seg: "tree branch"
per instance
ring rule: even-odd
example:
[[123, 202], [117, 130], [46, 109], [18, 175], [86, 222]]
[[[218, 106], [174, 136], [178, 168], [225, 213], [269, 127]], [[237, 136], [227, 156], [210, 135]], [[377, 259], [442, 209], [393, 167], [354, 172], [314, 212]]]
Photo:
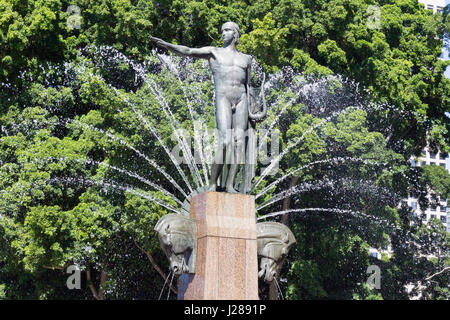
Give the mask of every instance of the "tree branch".
[[428, 281], [432, 279], [434, 277], [450, 269], [450, 266], [449, 266], [447, 267], [446, 267], [442, 270], [438, 272], [426, 277], [425, 280]]
[[58, 266], [59, 267], [45, 266], [46, 265], [42, 266], [43, 268], [51, 270], [64, 270], [65, 268], [65, 266], [62, 267]]
[[87, 284], [96, 300], [104, 300], [104, 284], [107, 278], [107, 274], [103, 269], [101, 272], [100, 279], [99, 290], [97, 291], [91, 279], [91, 274], [90, 269], [86, 269]]
[[[167, 281], [167, 277], [155, 261], [151, 254], [140, 246], [138, 244], [134, 238], [133, 237], [134, 244], [145, 254], [152, 265], [155, 269], [160, 275], [163, 279], [165, 281]], [[177, 289], [176, 289], [171, 285], [173, 284], [169, 284], [170, 289], [171, 289], [174, 294], [177, 294]]]
[[98, 292], [99, 300], [104, 300], [104, 284], [107, 279], [107, 273], [103, 270], [102, 269], [100, 279], [100, 283]]
[[96, 289], [93, 284], [91, 278], [91, 274], [89, 269], [87, 269], [86, 272], [87, 284], [91, 291], [93, 295], [96, 300], [100, 300], [98, 298], [98, 294]]

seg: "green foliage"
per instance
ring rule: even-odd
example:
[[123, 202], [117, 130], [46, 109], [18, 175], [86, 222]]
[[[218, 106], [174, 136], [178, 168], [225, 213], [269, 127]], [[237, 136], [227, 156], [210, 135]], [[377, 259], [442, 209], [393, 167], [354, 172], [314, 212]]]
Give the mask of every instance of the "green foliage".
[[297, 69], [302, 70], [305, 75], [310, 75], [310, 74], [314, 75], [316, 74], [320, 76], [325, 76], [329, 75], [333, 73], [330, 69], [317, 63], [308, 53], [298, 49], [293, 49], [293, 56], [291, 60], [290, 59], [290, 64]]
[[[155, 198], [176, 207], [180, 207], [170, 196], [149, 186], [148, 182], [155, 183], [179, 198], [184, 198], [147, 159], [152, 159], [185, 190], [187, 185], [162, 148], [162, 142], [171, 150], [177, 145], [169, 116], [152, 90], [160, 91], [180, 126], [193, 135], [189, 108], [201, 116], [206, 126], [214, 127], [214, 109], [210, 76], [203, 62], [182, 63], [188, 76], [182, 79], [174, 70], [163, 67], [151, 51], [150, 35], [154, 35], [169, 41], [195, 47], [221, 44], [220, 25], [229, 20], [239, 23], [241, 33], [239, 49], [254, 56], [267, 72], [281, 71], [287, 65], [315, 79], [327, 77], [329, 94], [333, 99], [342, 94], [342, 84], [335, 75], [352, 78], [366, 88], [374, 100], [388, 103], [393, 107], [371, 112], [350, 109], [322, 125], [323, 115], [309, 112], [304, 104], [292, 103], [278, 121], [281, 151], [301, 139], [281, 161], [279, 170], [260, 184], [256, 192], [283, 175], [315, 161], [339, 157], [356, 158], [355, 162], [306, 167], [295, 179], [285, 181], [262, 197], [263, 202], [294, 184], [335, 181], [334, 188], [325, 188], [291, 197], [287, 208], [339, 208], [355, 212], [353, 216], [316, 213], [290, 216], [286, 221], [297, 237], [298, 246], [292, 250], [282, 271], [284, 293], [291, 299], [407, 299], [404, 287], [407, 283], [430, 276], [448, 266], [448, 258], [442, 257], [434, 261], [421, 257], [448, 248], [448, 236], [436, 220], [427, 226], [407, 224], [413, 220], [406, 209], [396, 206], [412, 185], [405, 177], [407, 167], [404, 160], [419, 152], [428, 142], [448, 152], [448, 112], [450, 83], [442, 74], [449, 63], [439, 60], [443, 35], [448, 33], [448, 15], [433, 15], [415, 0], [389, 1], [324, 0], [314, 1], [282, 0], [232, 1], [127, 1], [0, 0], [0, 262], [0, 299], [93, 299], [84, 281], [82, 292], [67, 292], [64, 269], [69, 264], [78, 263], [92, 272], [93, 282], [98, 284], [100, 271], [108, 272], [106, 299], [155, 299], [164, 283], [154, 265], [164, 270], [167, 263], [153, 228], [158, 219], [171, 211], [148, 199]], [[369, 246], [382, 247], [388, 238], [392, 240], [394, 255], [375, 262], [382, 266], [383, 281], [381, 292], [365, 286], [367, 265], [371, 264], [367, 251]], [[424, 166], [416, 183], [430, 188], [443, 198], [448, 197], [450, 175], [440, 166]], [[423, 299], [448, 299], [448, 278], [443, 272], [427, 283]], [[145, 85], [127, 62], [115, 58], [115, 52], [100, 45], [116, 49], [138, 62], [145, 62], [150, 72]], [[272, 88], [266, 98], [283, 105], [295, 96], [278, 88]], [[381, 11], [379, 25], [371, 26], [370, 4]], [[422, 246], [404, 242], [412, 234], [421, 239]], [[259, 213], [285, 209], [280, 201]], [[268, 110], [268, 124], [274, 120], [279, 110]], [[69, 5], [76, 5], [81, 11], [68, 11]], [[150, 126], [159, 134], [160, 141], [151, 133]], [[80, 28], [71, 28], [79, 19]], [[186, 181], [196, 187], [191, 176]], [[181, 81], [190, 91], [184, 93]]]
[[83, 194], [80, 198], [80, 202], [74, 209], [62, 212], [58, 206], [35, 207], [30, 210], [24, 222], [23, 239], [17, 240], [11, 244], [20, 252], [23, 250], [25, 269], [33, 271], [44, 265], [51, 268], [63, 267], [69, 261], [76, 261], [81, 259], [90, 260], [94, 257], [115, 229], [113, 224], [108, 217], [112, 215], [113, 208], [96, 195]]
[[368, 264], [367, 245], [358, 237], [354, 236], [338, 227], [318, 223], [319, 219], [313, 218], [308, 221], [306, 226], [299, 227], [299, 223], [293, 228], [299, 244], [293, 254], [295, 256], [289, 270], [289, 282], [286, 295], [291, 299], [352, 299], [353, 290], [358, 288], [358, 282], [365, 282], [365, 270]]
[[353, 299], [356, 300], [383, 300], [381, 293], [375, 291], [375, 289], [370, 289], [372, 288], [368, 287], [366, 283], [363, 283], [361, 287], [361, 293], [354, 293], [353, 295]]
[[276, 21], [272, 18], [272, 14], [269, 12], [262, 21], [258, 19], [253, 20], [253, 30], [247, 34], [243, 35], [240, 40], [240, 48], [245, 52], [250, 52], [259, 59], [264, 62], [265, 69], [268, 69], [272, 71], [276, 71], [276, 66], [286, 63], [286, 59], [284, 55], [285, 48], [287, 43], [286, 39], [289, 29], [286, 27], [277, 28]]
[[450, 174], [445, 168], [441, 166], [430, 165], [426, 165], [421, 168], [423, 169], [422, 174], [420, 181], [420, 184], [427, 187], [435, 192], [442, 199], [448, 199], [450, 194]]

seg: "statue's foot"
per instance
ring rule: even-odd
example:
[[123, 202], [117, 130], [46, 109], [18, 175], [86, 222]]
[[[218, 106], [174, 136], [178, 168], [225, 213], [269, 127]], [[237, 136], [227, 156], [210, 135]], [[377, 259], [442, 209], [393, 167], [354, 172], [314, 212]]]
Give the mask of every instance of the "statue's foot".
[[232, 193], [236, 194], [234, 193], [240, 193], [231, 186], [227, 186], [226, 191], [228, 193]]
[[217, 190], [217, 185], [215, 184], [210, 184], [207, 189], [207, 191], [211, 191], [216, 192]]

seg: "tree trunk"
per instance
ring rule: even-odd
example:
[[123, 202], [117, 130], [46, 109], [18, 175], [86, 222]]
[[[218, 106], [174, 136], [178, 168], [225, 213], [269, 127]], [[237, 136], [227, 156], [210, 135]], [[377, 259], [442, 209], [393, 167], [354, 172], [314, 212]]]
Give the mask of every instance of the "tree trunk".
[[[150, 262], [157, 272], [158, 272], [165, 282], [166, 282], [167, 277], [155, 261], [151, 254], [147, 251], [138, 245], [134, 238], [133, 240], [135, 244], [147, 257]], [[172, 286], [174, 285], [170, 284], [169, 285], [170, 288], [174, 294], [177, 294], [177, 289]]]
[[86, 272], [87, 282], [88, 286], [90, 289], [93, 295], [96, 300], [104, 300], [104, 284], [107, 278], [107, 274], [106, 272], [102, 270], [101, 273], [100, 278], [100, 282], [98, 290], [95, 287], [91, 279], [91, 273], [89, 269]]

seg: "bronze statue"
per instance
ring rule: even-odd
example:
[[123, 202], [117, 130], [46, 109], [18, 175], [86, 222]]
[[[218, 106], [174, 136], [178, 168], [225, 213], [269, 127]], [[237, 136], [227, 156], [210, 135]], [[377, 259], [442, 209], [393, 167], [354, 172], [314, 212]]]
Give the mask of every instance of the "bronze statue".
[[[240, 192], [246, 193], [250, 191], [250, 182], [254, 175], [256, 156], [255, 150], [256, 140], [254, 130], [256, 121], [260, 121], [265, 117], [266, 111], [265, 103], [262, 112], [255, 111], [255, 106], [251, 105], [252, 99], [252, 90], [249, 83], [252, 60], [251, 56], [239, 52], [236, 47], [239, 41], [239, 26], [233, 22], [227, 22], [222, 25], [222, 37], [224, 44], [223, 48], [212, 47], [192, 48], [168, 43], [156, 37], [150, 37], [156, 46], [167, 49], [179, 55], [205, 59], [209, 61], [214, 80], [216, 100], [216, 126], [219, 132], [219, 145], [216, 150], [211, 170], [211, 174], [208, 191], [216, 191], [221, 178], [226, 192], [237, 193], [234, 187], [234, 183], [240, 164], [245, 164], [244, 168], [243, 181], [240, 188]], [[226, 173], [224, 173], [224, 164], [226, 164]]]

